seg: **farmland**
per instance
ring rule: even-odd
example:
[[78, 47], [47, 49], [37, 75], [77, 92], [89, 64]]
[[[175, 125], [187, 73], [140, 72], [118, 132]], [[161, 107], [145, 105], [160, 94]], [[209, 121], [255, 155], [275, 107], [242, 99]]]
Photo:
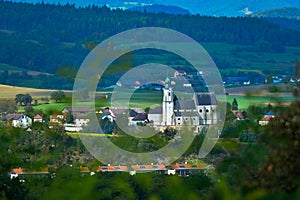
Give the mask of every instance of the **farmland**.
[[17, 94], [21, 94], [19, 93], [25, 94], [27, 93], [31, 95], [32, 97], [37, 98], [44, 97], [52, 95], [50, 94], [55, 90], [41, 89], [37, 89], [24, 87], [20, 87], [4, 85], [0, 85], [0, 99], [14, 99], [16, 95]]
[[[248, 87], [243, 88], [231, 88], [227, 91], [231, 91], [227, 97], [226, 95], [226, 102], [232, 103], [233, 99], [236, 98], [239, 105], [239, 109], [247, 109], [249, 105], [266, 105], [270, 103], [273, 104], [288, 104], [294, 100], [294, 98], [291, 93], [287, 93], [282, 92], [278, 93], [270, 93], [265, 90], [260, 90], [260, 92], [249, 92]], [[46, 112], [61, 111], [64, 107], [72, 105], [71, 96], [71, 91], [65, 91], [67, 94], [67, 98], [61, 103], [56, 103], [52, 100], [50, 100], [49, 104], [44, 104], [40, 99], [46, 97], [50, 98], [51, 93], [55, 90], [40, 89], [28, 88], [16, 87], [4, 85], [0, 85], [1, 94], [0, 99], [14, 99], [16, 94], [23, 93], [23, 94], [28, 93], [32, 96], [33, 99], [39, 99], [38, 101], [41, 105], [34, 106], [34, 109], [41, 109]], [[144, 109], [148, 107], [154, 107], [160, 104], [162, 97], [161, 93], [158, 91], [134, 91], [129, 100], [129, 107], [140, 107]], [[99, 92], [96, 98], [95, 103], [95, 107], [101, 107], [110, 106], [111, 98], [111, 92]], [[126, 99], [119, 96], [114, 100], [120, 105], [126, 106]], [[94, 103], [94, 101], [89, 101], [87, 102], [80, 102], [79, 105], [82, 106], [88, 106]], [[19, 107], [19, 111], [22, 112], [24, 107]], [[224, 98], [219, 98], [220, 101], [224, 101]], [[106, 100], [106, 94], [109, 97]], [[249, 91], [255, 91], [254, 89]], [[262, 86], [257, 86], [258, 88]]]

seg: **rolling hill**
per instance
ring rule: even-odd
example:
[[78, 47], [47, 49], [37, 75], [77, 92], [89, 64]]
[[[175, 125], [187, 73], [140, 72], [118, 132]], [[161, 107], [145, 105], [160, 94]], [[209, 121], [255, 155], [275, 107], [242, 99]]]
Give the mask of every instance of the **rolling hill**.
[[257, 17], [269, 17], [273, 18], [278, 17], [294, 19], [296, 19], [300, 20], [300, 10], [299, 8], [291, 7], [283, 7], [285, 8], [280, 8], [270, 9], [258, 12], [253, 14], [252, 16]]
[[[100, 6], [105, 5], [109, 5], [110, 7], [126, 9], [138, 6], [157, 4], [176, 6], [189, 10], [191, 13], [196, 14], [206, 15], [213, 16], [243, 16], [246, 7], [254, 13], [265, 10], [273, 8], [292, 7], [300, 8], [300, 0], [276, 0], [278, 1], [270, 0], [261, 1], [259, 0], [201, 0], [195, 0], [191, 1], [181, 0], [136, 0], [132, 1], [116, 0], [62, 0], [44, 0], [45, 3], [56, 3], [65, 4], [69, 2], [70, 4], [74, 4], [77, 6], [81, 6], [96, 5]], [[13, 0], [16, 2], [26, 2], [37, 3], [42, 1], [40, 0]]]

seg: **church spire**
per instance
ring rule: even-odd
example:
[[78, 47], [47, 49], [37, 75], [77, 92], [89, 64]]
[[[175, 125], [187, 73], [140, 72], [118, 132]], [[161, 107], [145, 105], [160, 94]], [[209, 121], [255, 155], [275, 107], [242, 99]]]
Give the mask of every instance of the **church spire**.
[[168, 76], [165, 80], [165, 89], [169, 89], [171, 81], [170, 80]]

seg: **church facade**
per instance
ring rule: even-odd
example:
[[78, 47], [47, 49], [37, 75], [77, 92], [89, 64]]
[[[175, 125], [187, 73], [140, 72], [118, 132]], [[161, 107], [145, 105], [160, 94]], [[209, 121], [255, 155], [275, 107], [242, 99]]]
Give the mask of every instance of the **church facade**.
[[162, 105], [150, 110], [148, 116], [149, 122], [156, 126], [180, 126], [187, 125], [191, 126], [208, 125], [217, 124], [217, 113], [216, 109], [217, 105], [217, 101], [215, 95], [208, 93], [195, 93], [193, 99], [187, 100], [180, 100], [176, 99], [173, 91], [170, 85], [170, 80], [168, 77], [165, 81], [165, 87], [163, 90], [163, 100]]

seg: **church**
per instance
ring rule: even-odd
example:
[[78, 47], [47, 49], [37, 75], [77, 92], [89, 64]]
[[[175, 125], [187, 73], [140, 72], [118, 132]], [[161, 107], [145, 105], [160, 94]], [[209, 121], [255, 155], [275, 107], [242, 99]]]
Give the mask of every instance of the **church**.
[[208, 125], [217, 124], [217, 113], [216, 109], [217, 105], [217, 101], [215, 95], [211, 93], [196, 93], [193, 95], [193, 99], [185, 100], [178, 100], [175, 96], [173, 90], [170, 86], [170, 79], [166, 78], [165, 82], [165, 86], [163, 89], [163, 100], [162, 105], [150, 110], [148, 114], [148, 119], [150, 123], [156, 126], [180, 126], [187, 125], [191, 126]]

